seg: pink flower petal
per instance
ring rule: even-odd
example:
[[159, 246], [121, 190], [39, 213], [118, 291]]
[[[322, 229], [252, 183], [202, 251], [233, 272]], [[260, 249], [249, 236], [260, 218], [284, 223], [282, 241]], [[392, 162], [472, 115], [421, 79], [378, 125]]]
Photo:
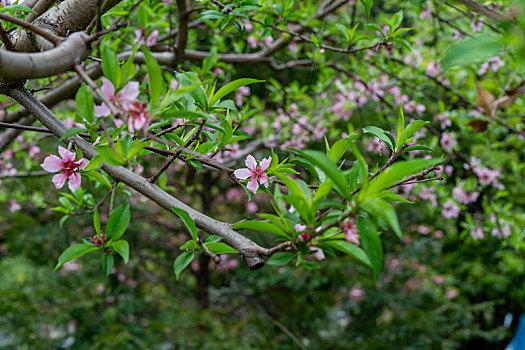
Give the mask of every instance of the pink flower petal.
[[72, 192], [74, 192], [80, 187], [81, 181], [81, 177], [79, 173], [75, 172], [70, 175], [69, 178], [68, 186]]
[[258, 181], [254, 179], [250, 181], [247, 186], [248, 190], [249, 190], [255, 194], [256, 193], [259, 186]]
[[80, 170], [86, 169], [84, 168], [88, 165], [89, 161], [87, 159], [83, 158], [81, 159], [80, 160], [76, 162], [76, 164]]
[[63, 187], [67, 179], [67, 175], [65, 174], [58, 174], [54, 176], [53, 175], [52, 181], [57, 189], [59, 189]]
[[60, 146], [59, 146], [58, 150], [61, 157], [62, 157], [63, 161], [68, 161], [72, 162], [75, 160], [76, 154]]
[[60, 171], [62, 168], [62, 161], [58, 156], [54, 155], [50, 155], [44, 159], [44, 163], [40, 165], [45, 171], [52, 172], [52, 173]]
[[272, 158], [271, 156], [266, 159], [263, 159], [260, 163], [260, 167], [261, 171], [264, 171], [270, 166]]
[[111, 113], [111, 111], [109, 107], [104, 103], [100, 104], [102, 105], [95, 105], [94, 108], [94, 114], [96, 117], [100, 117], [109, 116]]
[[124, 101], [129, 102], [131, 102], [136, 99], [139, 95], [139, 83], [137, 82], [130, 82], [120, 91], [119, 96], [120, 98], [122, 103], [124, 103]]
[[266, 173], [264, 173], [260, 175], [259, 180], [260, 184], [263, 185], [268, 188], [269, 184], [268, 177]]
[[239, 179], [246, 179], [252, 176], [253, 172], [250, 169], [244, 168], [240, 169], [238, 169], [234, 171], [234, 175]]
[[252, 155], [248, 155], [246, 160], [245, 163], [248, 169], [255, 171], [257, 166], [257, 163], [255, 159]]
[[117, 128], [120, 128], [124, 123], [125, 122], [120, 119], [114, 119], [114, 123]]
[[115, 97], [115, 88], [113, 84], [107, 78], [103, 77], [102, 78], [102, 84], [101, 91], [108, 99], [113, 100]]

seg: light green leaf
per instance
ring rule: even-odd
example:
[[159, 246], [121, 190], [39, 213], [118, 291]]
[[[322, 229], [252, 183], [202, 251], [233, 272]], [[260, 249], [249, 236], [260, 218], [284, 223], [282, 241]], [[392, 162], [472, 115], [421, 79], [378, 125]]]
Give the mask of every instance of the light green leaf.
[[196, 225], [194, 221], [185, 210], [174, 207], [172, 207], [173, 212], [178, 215], [188, 230], [189, 230], [191, 235], [194, 240], [197, 240], [198, 238]]
[[383, 200], [378, 198], [367, 198], [359, 205], [363, 210], [375, 217], [382, 219], [389, 224], [399, 238], [402, 238], [402, 234], [396, 213], [392, 206]]
[[382, 255], [383, 257], [381, 240], [374, 224], [368, 219], [360, 217], [357, 222], [360, 240], [363, 248], [370, 260], [375, 280], [377, 278], [381, 270], [382, 264]]
[[205, 243], [206, 247], [212, 252], [216, 254], [222, 254], [237, 253], [239, 252], [235, 249], [226, 244], [219, 242], [215, 242], [213, 243]]
[[89, 90], [85, 84], [82, 84], [77, 93], [75, 99], [77, 107], [79, 113], [88, 123], [92, 124], [94, 121], [94, 100]]
[[430, 122], [426, 121], [420, 120], [415, 120], [410, 123], [406, 128], [403, 133], [401, 137], [401, 142], [399, 138], [398, 141], [398, 148], [399, 148], [409, 139], [420, 129]]
[[395, 142], [392, 142], [392, 138], [389, 136], [392, 136], [382, 129], [374, 126], [368, 126], [362, 129], [362, 130], [364, 134], [371, 134], [377, 137], [385, 143], [392, 150], [394, 150], [395, 146]]
[[242, 78], [233, 81], [220, 88], [211, 98], [208, 105], [213, 106], [220, 99], [225, 96], [243, 86], [261, 82], [264, 82], [264, 80], [260, 80], [247, 78]]
[[105, 254], [104, 254], [101, 260], [101, 263], [105, 276], [108, 277], [112, 270], [114, 265], [114, 259], [112, 254], [111, 253], [107, 253]]
[[65, 263], [78, 258], [90, 252], [99, 250], [99, 248], [89, 244], [79, 244], [68, 247], [60, 256], [58, 262], [55, 268], [55, 271], [61, 267]]
[[129, 224], [131, 215], [130, 210], [130, 206], [129, 202], [125, 202], [125, 203], [113, 209], [113, 210], [109, 216], [106, 228], [106, 232], [108, 240], [112, 240], [116, 241], [120, 238], [127, 228]]
[[268, 265], [281, 266], [288, 264], [296, 255], [295, 253], [279, 252], [274, 254], [268, 259], [267, 263]]
[[150, 100], [151, 106], [156, 106], [159, 100], [163, 90], [163, 80], [162, 69], [146, 47], [146, 45], [142, 45], [142, 50], [145, 56], [146, 65], [148, 74], [148, 83], [150, 96]]
[[119, 240], [115, 242], [114, 242], [112, 246], [115, 251], [122, 257], [125, 263], [127, 263], [129, 259], [129, 245], [127, 241], [125, 240]]
[[338, 250], [353, 257], [357, 260], [362, 263], [366, 266], [372, 268], [371, 263], [367, 255], [362, 249], [355, 245], [346, 241], [340, 240], [323, 240], [322, 245]]
[[120, 68], [118, 60], [116, 54], [106, 45], [104, 45], [102, 56], [102, 70], [105, 77], [112, 82], [115, 87], [119, 86], [119, 82]]
[[174, 263], [174, 270], [176, 277], [177, 281], [178, 280], [180, 275], [185, 268], [191, 263], [194, 258], [194, 253], [192, 252], [182, 252], [176, 259]]
[[280, 228], [273, 224], [272, 223], [263, 221], [247, 220], [248, 221], [243, 221], [237, 224], [232, 228], [237, 229], [248, 229], [261, 231], [273, 233], [286, 238], [290, 236]]
[[60, 137], [59, 141], [61, 141], [68, 138], [72, 136], [83, 132], [87, 132], [87, 129], [82, 128], [78, 128], [74, 127], [74, 128], [69, 129]]
[[346, 198], [350, 198], [350, 193], [345, 177], [343, 173], [332, 160], [331, 160], [323, 153], [318, 151], [310, 150], [296, 150], [301, 156], [309, 161], [323, 170], [328, 177], [331, 178], [336, 185], [341, 191]]
[[460, 65], [462, 66], [469, 65], [476, 62], [481, 62], [499, 53], [502, 47], [502, 38], [491, 35], [484, 34], [481, 36], [469, 38], [456, 42], [449, 47], [440, 63], [443, 70], [447, 70], [455, 66]]

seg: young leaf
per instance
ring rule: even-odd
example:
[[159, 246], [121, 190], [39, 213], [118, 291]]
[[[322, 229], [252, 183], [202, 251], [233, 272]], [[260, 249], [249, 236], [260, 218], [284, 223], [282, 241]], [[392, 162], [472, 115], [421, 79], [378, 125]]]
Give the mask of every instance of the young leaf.
[[247, 220], [248, 221], [243, 221], [237, 224], [232, 228], [237, 229], [249, 229], [267, 232], [273, 233], [286, 238], [289, 238], [289, 235], [280, 228], [273, 224], [272, 223], [263, 221]]
[[173, 212], [177, 214], [189, 231], [193, 239], [196, 240], [198, 239], [196, 225], [194, 221], [189, 215], [187, 212], [182, 209], [176, 208], [177, 207], [172, 207]]
[[122, 235], [125, 231], [130, 221], [130, 205], [128, 201], [114, 209], [109, 216], [106, 228], [106, 232], [108, 240], [112, 240], [117, 241]]
[[402, 104], [400, 104], [398, 119], [397, 123], [396, 138], [397, 138], [396, 151], [402, 146], [404, 141], [403, 137], [404, 131], [404, 123], [405, 125]]
[[350, 193], [345, 177], [343, 173], [332, 160], [331, 160], [323, 153], [318, 151], [310, 150], [296, 150], [301, 156], [320, 168], [325, 172], [327, 176], [331, 178], [346, 198], [350, 197]]
[[260, 80], [247, 78], [242, 78], [233, 81], [220, 88], [211, 98], [208, 105], [213, 106], [220, 99], [225, 96], [242, 86], [250, 85], [255, 83], [264, 82], [264, 80]]
[[141, 49], [144, 53], [148, 75], [148, 82], [150, 97], [151, 106], [156, 106], [159, 100], [162, 93], [163, 87], [163, 82], [162, 69], [146, 47], [144, 44]]
[[425, 125], [429, 123], [428, 121], [419, 120], [415, 120], [410, 123], [406, 128], [403, 133], [401, 137], [401, 141], [399, 138], [398, 141], [398, 148], [400, 148], [404, 144], [406, 140], [410, 139], [415, 133]]
[[360, 205], [363, 210], [375, 217], [382, 219], [389, 224], [399, 238], [402, 238], [402, 234], [396, 213], [392, 206], [383, 200], [378, 198], [366, 198]]
[[362, 130], [364, 134], [371, 134], [377, 137], [385, 143], [392, 150], [394, 150], [395, 146], [395, 142], [392, 142], [392, 140], [391, 135], [382, 129], [374, 126], [368, 126], [362, 129]]
[[125, 263], [127, 263], [129, 258], [129, 245], [127, 241], [125, 240], [119, 240], [115, 242], [114, 242], [112, 246], [115, 251], [122, 257]]
[[364, 6], [368, 17], [370, 17], [371, 7], [372, 9], [373, 4], [373, 0], [361, 0]]
[[94, 120], [94, 100], [89, 90], [86, 85], [82, 84], [77, 93], [75, 98], [77, 109], [79, 113], [88, 123], [92, 124]]
[[178, 280], [180, 275], [185, 268], [191, 263], [194, 258], [194, 253], [192, 252], [182, 252], [176, 259], [174, 263], [174, 270], [176, 277], [177, 281]]
[[78, 128], [74, 127], [74, 128], [69, 129], [60, 137], [59, 141], [61, 141], [68, 138], [72, 136], [83, 132], [87, 132], [87, 129], [82, 128]]
[[103, 49], [102, 56], [102, 70], [105, 77], [112, 82], [114, 86], [119, 86], [119, 73], [120, 68], [118, 60], [116, 55], [106, 44]]
[[322, 245], [338, 250], [353, 257], [366, 266], [371, 268], [371, 263], [367, 255], [362, 249], [355, 245], [346, 241], [340, 240], [325, 240], [327, 241], [322, 241]]
[[237, 253], [239, 252], [235, 249], [223, 243], [219, 242], [216, 242], [212, 243], [207, 243], [205, 244], [208, 249], [212, 252], [216, 254], [222, 254]]
[[104, 254], [101, 260], [101, 263], [105, 276], [108, 277], [112, 270], [114, 265], [114, 259], [112, 254], [111, 253], [107, 253], [105, 254]]
[[78, 244], [69, 247], [59, 256], [58, 262], [55, 268], [55, 271], [61, 267], [65, 263], [78, 258], [84, 255], [93, 251], [99, 250], [99, 248], [89, 244]]
[[368, 257], [369, 257], [374, 275], [374, 278], [378, 279], [377, 278], [381, 270], [382, 264], [382, 246], [380, 237], [374, 224], [368, 219], [360, 217], [357, 224], [359, 233], [360, 241]]
[[295, 253], [279, 252], [274, 254], [268, 259], [267, 264], [277, 266], [282, 266], [288, 264], [296, 255]]
[[94, 212], [93, 219], [94, 224], [95, 232], [97, 235], [100, 235], [100, 222], [98, 208], [96, 208]]

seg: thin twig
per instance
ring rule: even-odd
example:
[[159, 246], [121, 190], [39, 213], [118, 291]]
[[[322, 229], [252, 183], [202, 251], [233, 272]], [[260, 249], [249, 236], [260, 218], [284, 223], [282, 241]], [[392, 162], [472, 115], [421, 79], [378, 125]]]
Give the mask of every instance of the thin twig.
[[0, 13], [0, 19], [7, 21], [20, 26], [33, 32], [41, 36], [47, 40], [54, 44], [54, 46], [58, 46], [63, 40], [63, 39], [56, 35], [43, 29], [16, 17], [11, 16], [4, 13]]

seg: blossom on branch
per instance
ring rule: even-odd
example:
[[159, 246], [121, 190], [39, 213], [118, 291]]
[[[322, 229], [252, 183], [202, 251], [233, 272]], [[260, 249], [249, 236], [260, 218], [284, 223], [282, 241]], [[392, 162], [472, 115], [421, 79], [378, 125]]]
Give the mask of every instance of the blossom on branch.
[[247, 168], [244, 168], [235, 170], [234, 174], [237, 178], [242, 180], [246, 179], [250, 179], [250, 180], [247, 186], [248, 190], [249, 190], [255, 194], [260, 184], [268, 188], [269, 184], [268, 177], [266, 171], [270, 165], [271, 161], [271, 157], [262, 160], [258, 166], [255, 158], [249, 154], [245, 162]]
[[57, 189], [63, 188], [65, 181], [69, 179], [68, 186], [73, 193], [79, 188], [81, 183], [81, 177], [79, 171], [84, 169], [88, 163], [88, 159], [83, 158], [75, 162], [75, 153], [68, 150], [60, 146], [58, 149], [61, 158], [55, 155], [51, 155], [45, 158], [41, 167], [45, 170], [53, 173], [60, 172], [51, 179]]

